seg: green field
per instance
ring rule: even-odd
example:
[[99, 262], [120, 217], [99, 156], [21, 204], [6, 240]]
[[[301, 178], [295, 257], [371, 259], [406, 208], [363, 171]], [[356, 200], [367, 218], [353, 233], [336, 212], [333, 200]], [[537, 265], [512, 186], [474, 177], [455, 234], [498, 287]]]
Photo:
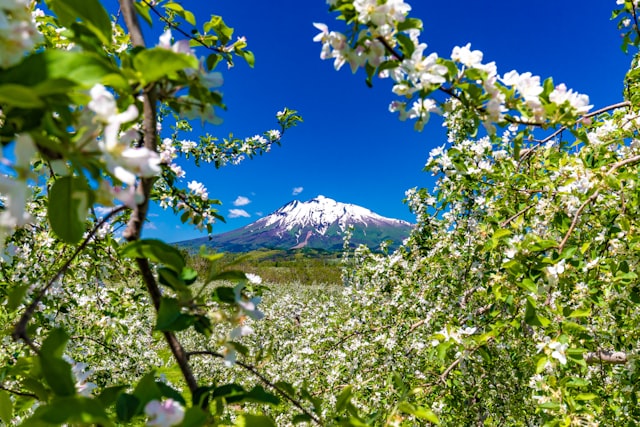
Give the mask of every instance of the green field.
[[[224, 269], [229, 268], [238, 269], [248, 273], [257, 274], [267, 283], [282, 285], [292, 283], [297, 283], [305, 285], [342, 285], [341, 271], [343, 260], [342, 253], [311, 249], [301, 249], [299, 250], [258, 250], [245, 253], [225, 253], [221, 259], [216, 261], [216, 268]], [[189, 262], [201, 273], [207, 273], [211, 267], [211, 263], [195, 255], [183, 252], [189, 258]]]

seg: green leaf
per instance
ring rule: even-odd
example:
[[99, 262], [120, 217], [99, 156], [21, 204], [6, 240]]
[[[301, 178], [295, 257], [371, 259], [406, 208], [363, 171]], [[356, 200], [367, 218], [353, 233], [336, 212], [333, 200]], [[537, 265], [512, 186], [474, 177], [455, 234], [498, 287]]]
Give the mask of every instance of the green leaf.
[[582, 401], [591, 400], [598, 398], [598, 395], [597, 395], [593, 393], [581, 393], [574, 397], [575, 401], [576, 400]]
[[251, 68], [253, 68], [255, 64], [255, 57], [253, 53], [253, 52], [246, 50], [240, 50], [236, 52], [236, 53], [244, 59]]
[[119, 396], [127, 387], [123, 385], [113, 386], [104, 388], [97, 398], [98, 401], [105, 407], [110, 406], [116, 402]]
[[498, 240], [511, 235], [512, 234], [511, 230], [507, 229], [498, 229], [493, 233], [492, 238]]
[[182, 406], [186, 406], [186, 402], [183, 396], [179, 392], [169, 385], [163, 382], [159, 381], [155, 381], [156, 386], [164, 398], [165, 397], [170, 398], [177, 402], [179, 402]]
[[127, 393], [123, 393], [118, 396], [116, 404], [116, 414], [119, 420], [123, 422], [127, 422], [131, 420], [134, 416], [141, 412], [140, 408], [141, 408], [140, 400], [135, 396]]
[[197, 58], [190, 55], [174, 52], [170, 50], [157, 47], [156, 48], [146, 49], [139, 52], [133, 59], [133, 66], [139, 73], [140, 82], [144, 86], [148, 84], [162, 79], [166, 77], [175, 78], [177, 71], [188, 69], [198, 69], [199, 65]]
[[113, 425], [103, 407], [95, 400], [81, 396], [55, 398], [49, 405], [38, 407], [33, 416], [24, 425], [42, 425], [33, 421], [40, 420], [48, 424], [52, 424], [56, 425], [67, 424], [98, 425], [109, 426]]
[[522, 280], [522, 281], [519, 285], [519, 286], [528, 291], [532, 293], [537, 294], [538, 290], [538, 287], [534, 281], [529, 278], [526, 278]]
[[69, 339], [69, 337], [63, 329], [55, 329], [50, 332], [48, 336], [44, 341], [41, 347], [40, 358], [44, 357], [51, 358], [61, 358], [64, 352], [67, 343]]
[[194, 283], [196, 281], [198, 274], [198, 272], [194, 269], [187, 267], [185, 267], [182, 271], [180, 276], [182, 280], [187, 284], [185, 285], [190, 285]]
[[184, 9], [181, 4], [171, 2], [164, 5], [165, 9], [169, 9], [176, 13], [177, 15], [181, 17], [192, 26], [196, 25], [195, 17], [192, 12]]
[[233, 384], [227, 384], [214, 388], [211, 392], [211, 396], [213, 399], [223, 397], [229, 402], [236, 402], [241, 400], [245, 393], [245, 391], [243, 387], [237, 384], [231, 383]]
[[292, 424], [296, 425], [297, 424], [313, 421], [311, 417], [307, 414], [302, 413], [295, 415], [292, 419]]
[[178, 292], [181, 296], [190, 295], [189, 289], [184, 281], [174, 270], [165, 267], [161, 267], [157, 269], [159, 282], [164, 285]]
[[223, 20], [221, 16], [216, 15], [212, 15], [210, 20], [204, 24], [203, 28], [205, 32], [213, 31], [218, 35], [219, 41], [221, 45], [226, 45], [231, 39], [234, 30], [226, 25]]
[[339, 412], [345, 409], [351, 398], [352, 394], [352, 387], [350, 386], [346, 386], [341, 392], [338, 396], [336, 400], [336, 411]]
[[398, 409], [403, 412], [413, 415], [418, 418], [426, 420], [434, 424], [440, 424], [439, 418], [437, 416], [433, 411], [427, 408], [421, 407], [416, 407], [407, 402], [402, 402], [398, 405]]
[[120, 251], [120, 255], [126, 258], [146, 258], [153, 262], [160, 263], [171, 269], [180, 275], [185, 267], [185, 262], [183, 257], [179, 250], [175, 247], [167, 244], [160, 240], [154, 239], [142, 239], [142, 240], [131, 242], [124, 246]]
[[192, 317], [194, 329], [199, 333], [209, 338], [213, 332], [212, 323], [210, 319], [205, 315], [195, 315]]
[[530, 298], [527, 298], [526, 308], [525, 315], [525, 322], [532, 326], [537, 326], [546, 327], [550, 322], [549, 320], [541, 316], [537, 313], [536, 308], [534, 304]]
[[193, 318], [192, 316], [181, 313], [181, 307], [176, 299], [167, 297], [162, 297], [159, 308], [157, 318], [155, 329], [161, 331], [179, 331], [188, 328], [193, 322]]
[[581, 378], [577, 378], [573, 377], [575, 378], [569, 378], [564, 384], [565, 387], [569, 388], [573, 388], [586, 387], [589, 385], [589, 381], [586, 380]]
[[69, 338], [65, 331], [61, 329], [53, 329], [43, 343], [38, 357], [43, 375], [46, 382], [56, 395], [61, 396], [72, 396], [76, 394], [75, 381], [73, 377], [71, 365], [61, 358]]
[[544, 92], [543, 92], [545, 96], [547, 96], [553, 91], [555, 87], [554, 86], [553, 79], [550, 77], [546, 79], [545, 80], [543, 84]]
[[46, 388], [42, 383], [35, 379], [31, 377], [26, 377], [21, 382], [22, 387], [36, 395], [39, 400], [46, 401], [50, 396], [50, 394]]
[[286, 393], [291, 396], [295, 396], [296, 393], [294, 388], [290, 383], [282, 381], [280, 381], [276, 383], [275, 384], [276, 387], [282, 390]]
[[229, 287], [217, 287], [212, 294], [212, 300], [216, 301], [233, 304], [236, 300], [234, 289]]
[[0, 390], [0, 420], [6, 425], [10, 425], [13, 417], [13, 404], [11, 400], [10, 396], [8, 392], [4, 390]]
[[20, 306], [23, 301], [24, 297], [30, 286], [28, 283], [24, 285], [16, 286], [12, 288], [9, 292], [7, 304], [7, 309], [11, 312], [15, 310]]
[[261, 385], [256, 386], [248, 392], [246, 394], [243, 400], [245, 401], [257, 403], [264, 403], [268, 404], [277, 405], [280, 403], [280, 399], [273, 394], [266, 391]]
[[239, 427], [277, 427], [273, 420], [269, 417], [262, 415], [243, 414], [237, 417], [235, 425]]
[[536, 365], [536, 373], [541, 373], [546, 367], [547, 361], [548, 363], [548, 359], [547, 357], [543, 355], [537, 360]]
[[37, 91], [29, 87], [17, 84], [8, 83], [10, 84], [6, 84], [0, 85], [0, 104], [22, 108], [40, 108], [44, 106], [44, 102], [40, 98]]
[[111, 37], [112, 29], [109, 15], [98, 0], [50, 0], [47, 4], [57, 15], [62, 25], [70, 28], [72, 24], [78, 20], [78, 19], [85, 23], [90, 30], [95, 33], [104, 44], [111, 44]]
[[550, 248], [553, 248], [558, 246], [558, 242], [557, 242], [553, 240], [544, 240], [542, 239], [535, 242], [527, 248], [533, 251], [542, 251], [546, 250]]
[[149, 372], [139, 381], [133, 393], [134, 396], [138, 398], [140, 402], [140, 406], [143, 407], [149, 402], [153, 400], [159, 400], [163, 397], [161, 391], [158, 387], [155, 378], [155, 372]]
[[230, 270], [212, 274], [208, 279], [208, 282], [217, 281], [224, 281], [222, 280], [236, 282], [246, 280], [246, 276], [244, 272], [236, 270]]
[[405, 57], [410, 57], [415, 49], [415, 45], [411, 38], [405, 34], [401, 33], [400, 33], [396, 35], [396, 37], [401, 47], [402, 52]]
[[582, 309], [578, 309], [574, 310], [570, 313], [568, 317], [572, 318], [581, 317], [589, 317], [591, 314], [591, 309], [589, 308], [584, 308]]
[[207, 57], [206, 62], [207, 68], [212, 71], [223, 58], [222, 55], [221, 55], [214, 53], [212, 54], [211, 54]]
[[54, 183], [49, 193], [49, 207], [47, 211], [49, 222], [54, 233], [62, 240], [68, 243], [74, 244], [79, 242], [82, 238], [85, 231], [85, 223], [89, 208], [93, 202], [94, 196], [85, 179], [80, 177], [67, 176], [58, 179]]
[[194, 406], [186, 410], [184, 418], [181, 427], [198, 427], [206, 425], [207, 419], [207, 415], [200, 407]]
[[559, 403], [554, 402], [546, 402], [539, 405], [537, 406], [542, 409], [546, 409], [554, 411], [560, 410], [561, 406]]
[[134, 6], [138, 15], [142, 17], [149, 25], [150, 26], [152, 26], [153, 22], [150, 15], [150, 7], [148, 7], [145, 3], [141, 2], [133, 2]]
[[73, 377], [71, 366], [69, 363], [61, 359], [46, 357], [41, 355], [41, 367], [44, 378], [55, 394], [59, 396], [71, 396], [76, 393], [75, 384]]
[[397, 27], [398, 31], [406, 31], [412, 29], [422, 29], [423, 27], [423, 23], [420, 19], [416, 18], [407, 18], [402, 22], [398, 23]]

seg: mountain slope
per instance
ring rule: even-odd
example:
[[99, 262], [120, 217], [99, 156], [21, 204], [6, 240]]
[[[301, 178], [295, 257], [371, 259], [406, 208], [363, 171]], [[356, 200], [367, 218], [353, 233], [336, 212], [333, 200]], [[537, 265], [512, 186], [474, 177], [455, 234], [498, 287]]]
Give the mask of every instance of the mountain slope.
[[323, 196], [319, 196], [306, 202], [292, 201], [269, 215], [239, 229], [217, 235], [176, 243], [181, 248], [196, 248], [202, 245], [224, 252], [243, 252], [262, 248], [293, 249], [308, 248], [329, 250], [333, 251], [342, 249], [345, 232], [353, 227], [351, 243], [355, 245], [364, 244], [373, 249], [378, 249], [382, 241], [392, 240], [392, 247], [398, 246], [408, 235], [412, 227], [409, 222], [384, 217], [357, 205], [341, 203]]

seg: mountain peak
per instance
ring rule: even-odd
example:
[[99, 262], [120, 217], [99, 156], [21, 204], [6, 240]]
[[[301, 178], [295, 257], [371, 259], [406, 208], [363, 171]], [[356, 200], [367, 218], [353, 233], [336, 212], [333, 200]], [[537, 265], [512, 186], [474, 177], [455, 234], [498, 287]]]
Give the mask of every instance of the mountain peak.
[[241, 251], [263, 248], [297, 249], [305, 247], [334, 250], [341, 250], [345, 232], [352, 227], [352, 244], [364, 244], [375, 250], [384, 240], [392, 240], [396, 246], [407, 237], [412, 226], [407, 221], [383, 217], [363, 207], [352, 204], [342, 203], [322, 195], [304, 202], [293, 200], [270, 214], [242, 228], [212, 237], [208, 242], [202, 242], [210, 246], [220, 246], [222, 250]]
[[319, 194], [314, 198], [305, 202], [293, 201], [282, 207], [270, 215], [255, 222], [265, 226], [276, 226], [288, 231], [297, 228], [313, 228], [319, 235], [325, 235], [331, 226], [337, 226], [342, 234], [350, 226], [359, 224], [365, 227], [372, 223], [389, 223], [410, 225], [406, 222], [381, 216], [363, 207], [339, 202]]

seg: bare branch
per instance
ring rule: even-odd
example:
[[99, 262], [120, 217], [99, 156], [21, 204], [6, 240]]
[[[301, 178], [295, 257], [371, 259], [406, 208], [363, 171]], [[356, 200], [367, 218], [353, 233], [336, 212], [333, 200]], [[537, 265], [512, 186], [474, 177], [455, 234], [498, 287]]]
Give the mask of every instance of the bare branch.
[[[235, 364], [241, 367], [255, 376], [264, 384], [274, 390], [310, 418], [316, 424], [321, 426], [323, 424], [319, 418], [303, 406], [295, 398], [291, 396], [285, 391], [269, 380], [263, 375], [252, 365], [239, 361], [235, 361]], [[223, 359], [224, 355], [216, 352], [205, 350], [200, 351], [194, 351], [187, 353], [187, 357], [196, 356], [210, 356]]]
[[584, 359], [587, 364], [596, 364], [600, 363], [607, 364], [626, 364], [628, 360], [628, 355], [624, 352], [599, 350], [595, 352], [589, 352], [584, 355]]

